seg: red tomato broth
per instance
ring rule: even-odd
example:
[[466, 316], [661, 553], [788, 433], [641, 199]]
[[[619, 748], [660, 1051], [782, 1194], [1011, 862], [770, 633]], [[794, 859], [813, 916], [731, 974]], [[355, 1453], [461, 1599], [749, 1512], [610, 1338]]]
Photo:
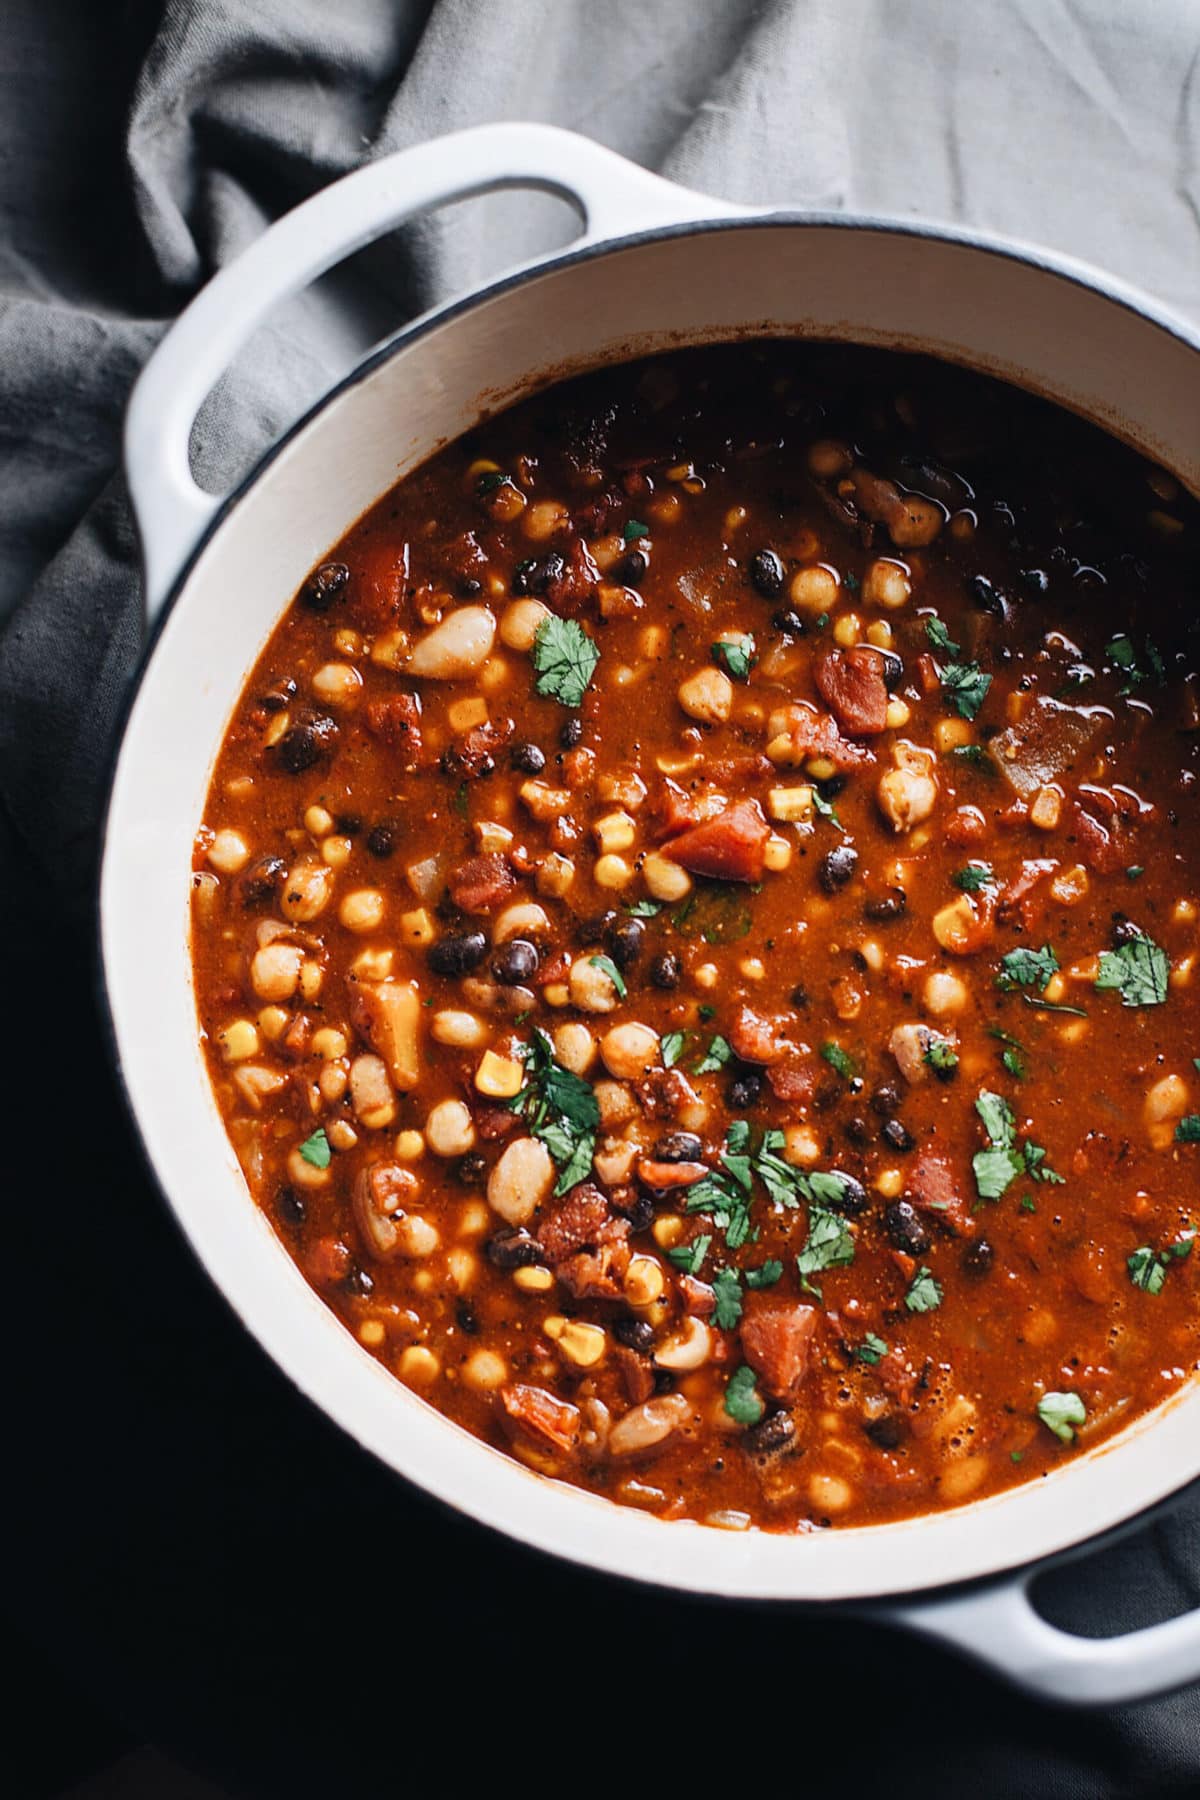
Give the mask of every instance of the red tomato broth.
[[[1087, 425], [1001, 385], [904, 355], [775, 343], [683, 352], [562, 385], [492, 420], [409, 476], [347, 535], [287, 611], [248, 682], [220, 753], [196, 846], [193, 938], [199, 1012], [217, 1097], [254, 1196], [313, 1286], [366, 1347], [436, 1408], [539, 1470], [662, 1514], [781, 1529], [871, 1523], [954, 1504], [1042, 1475], [1176, 1391], [1197, 1365], [1193, 1224], [1200, 1041], [1191, 1001], [1200, 874], [1191, 800], [1198, 766], [1197, 507], [1169, 478]], [[528, 1137], [548, 1064], [527, 1062], [524, 1117], [511, 1101], [535, 1029], [599, 1103], [595, 1158]], [[577, 708], [535, 691], [527, 615], [539, 599], [571, 657], [600, 652]], [[414, 675], [413, 647], [449, 618], [464, 635], [458, 678]], [[717, 1171], [734, 1197], [734, 1223], [688, 1207]], [[498, 1164], [517, 1141], [518, 1207], [505, 1213]]]

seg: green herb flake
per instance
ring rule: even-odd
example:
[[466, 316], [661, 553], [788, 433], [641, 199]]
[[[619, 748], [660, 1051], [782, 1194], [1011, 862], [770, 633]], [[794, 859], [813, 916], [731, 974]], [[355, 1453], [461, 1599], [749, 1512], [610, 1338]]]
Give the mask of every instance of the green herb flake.
[[1129, 1277], [1134, 1287], [1155, 1296], [1162, 1290], [1166, 1276], [1166, 1265], [1151, 1245], [1142, 1245], [1126, 1258], [1126, 1264]]
[[688, 1244], [670, 1249], [667, 1254], [669, 1259], [673, 1265], [687, 1275], [694, 1277], [699, 1273], [712, 1241], [712, 1234], [700, 1234]]
[[589, 957], [589, 965], [597, 968], [607, 975], [612, 982], [619, 997], [623, 999], [627, 996], [627, 985], [620, 971], [610, 956], [603, 954]]
[[876, 1366], [884, 1356], [888, 1354], [889, 1346], [875, 1333], [868, 1333], [862, 1342], [853, 1348], [853, 1356], [859, 1361], [870, 1366]]
[[754, 1371], [747, 1364], [742, 1364], [734, 1372], [727, 1383], [724, 1399], [724, 1410], [736, 1423], [747, 1426], [757, 1424], [764, 1414], [765, 1407], [758, 1393]]
[[630, 916], [641, 919], [653, 918], [661, 912], [663, 907], [663, 902], [647, 899], [641, 899], [627, 904], [626, 909]]
[[677, 1062], [686, 1044], [686, 1033], [682, 1031], [677, 1031], [666, 1034], [662, 1039], [660, 1049], [662, 1063], [665, 1068], [672, 1068]]
[[462, 781], [456, 790], [452, 803], [454, 810], [461, 816], [465, 818], [469, 813], [469, 790], [467, 781]]
[[950, 638], [946, 627], [937, 615], [926, 616], [925, 623], [926, 635], [931, 648], [939, 654], [955, 660], [960, 654], [961, 646]]
[[1144, 875], [1145, 871], [1144, 866], [1136, 865], [1128, 867], [1125, 871], [1126, 876], [1130, 881], [1139, 879]]
[[327, 1169], [331, 1161], [332, 1153], [324, 1128], [318, 1128], [300, 1147], [300, 1154], [303, 1160], [319, 1170]]
[[711, 1283], [716, 1300], [711, 1320], [719, 1330], [733, 1330], [742, 1318], [743, 1302], [740, 1279], [737, 1270], [730, 1268], [723, 1268], [716, 1273]]
[[844, 1079], [851, 1082], [857, 1074], [857, 1067], [853, 1059], [836, 1041], [830, 1040], [820, 1046], [820, 1056]]
[[958, 1054], [951, 1042], [944, 1038], [936, 1036], [930, 1038], [923, 1053], [923, 1060], [941, 1079], [946, 1079], [957, 1070], [959, 1063]]
[[990, 864], [973, 862], [958, 870], [952, 878], [955, 886], [968, 893], [979, 892], [994, 880], [994, 870]]
[[995, 763], [984, 745], [977, 743], [955, 746], [950, 753], [955, 759], [976, 769], [981, 774], [993, 779], [997, 772]]
[[1026, 1065], [1020, 1053], [1016, 1048], [1009, 1046], [1003, 1050], [1001, 1058], [1002, 1063], [1007, 1072], [1019, 1081], [1025, 1079], [1027, 1071]]
[[777, 1284], [783, 1275], [784, 1265], [779, 1259], [769, 1258], [756, 1268], [747, 1268], [743, 1271], [746, 1287], [752, 1290], [766, 1289]]
[[538, 1027], [523, 1050], [526, 1080], [520, 1091], [507, 1105], [526, 1121], [532, 1134], [545, 1145], [559, 1170], [555, 1193], [561, 1196], [590, 1173], [600, 1119], [598, 1102], [590, 1084], [561, 1065], [555, 1057], [551, 1039]]
[[1000, 968], [995, 980], [995, 986], [1003, 991], [1012, 991], [1024, 987], [1043, 991], [1060, 966], [1052, 946], [1045, 945], [1039, 950], [1022, 947], [1007, 953], [1000, 959]]
[[637, 539], [650, 536], [650, 527], [644, 522], [635, 518], [630, 518], [626, 523], [623, 529], [623, 538], [627, 544]]
[[537, 673], [536, 690], [540, 695], [551, 697], [567, 707], [576, 708], [580, 705], [598, 664], [600, 653], [596, 644], [577, 622], [549, 615], [539, 627], [533, 645], [533, 664]]
[[1167, 997], [1169, 965], [1166, 952], [1145, 934], [1140, 933], [1115, 949], [1101, 952], [1099, 973], [1095, 984], [1097, 991], [1118, 991], [1124, 1006], [1134, 1008], [1165, 1004]]
[[704, 1074], [716, 1072], [729, 1062], [733, 1054], [732, 1047], [724, 1036], [718, 1034], [713, 1037], [706, 1052], [693, 1069], [694, 1074]]
[[1027, 1194], [1021, 1197], [1019, 1204], [1020, 1209], [1025, 1212], [1032, 1214], [1036, 1214], [1036, 1203], [1031, 1195]]
[[511, 477], [503, 471], [497, 469], [486, 471], [479, 476], [475, 485], [476, 496], [484, 497], [506, 484], [511, 484]]
[[736, 637], [719, 640], [711, 645], [712, 656], [734, 680], [744, 681], [748, 679], [755, 657], [755, 638], [750, 634], [743, 634]]
[[905, 1306], [911, 1313], [922, 1314], [935, 1310], [941, 1305], [944, 1295], [943, 1287], [933, 1276], [928, 1267], [922, 1266], [918, 1271], [905, 1295]]
[[953, 662], [942, 666], [940, 676], [943, 692], [953, 703], [960, 716], [969, 721], [976, 719], [992, 684], [992, 677], [982, 671], [978, 663], [973, 662], [963, 663]]
[[1175, 1134], [1175, 1141], [1184, 1144], [1193, 1144], [1200, 1143], [1200, 1114], [1190, 1114], [1183, 1117], [1176, 1126]]
[[812, 1275], [853, 1263], [855, 1252], [854, 1238], [845, 1219], [827, 1208], [812, 1202], [809, 1207], [807, 1240], [796, 1260], [802, 1288], [819, 1299], [823, 1298], [821, 1290], [809, 1280]]
[[1048, 1392], [1038, 1401], [1036, 1409], [1038, 1418], [1065, 1444], [1073, 1443], [1075, 1436], [1075, 1428], [1083, 1426], [1086, 1421], [1086, 1409], [1080, 1397], [1074, 1392]]
[[840, 818], [834, 805], [820, 792], [819, 788], [814, 787], [812, 791], [814, 807], [819, 817], [825, 819], [839, 829], [843, 829]]

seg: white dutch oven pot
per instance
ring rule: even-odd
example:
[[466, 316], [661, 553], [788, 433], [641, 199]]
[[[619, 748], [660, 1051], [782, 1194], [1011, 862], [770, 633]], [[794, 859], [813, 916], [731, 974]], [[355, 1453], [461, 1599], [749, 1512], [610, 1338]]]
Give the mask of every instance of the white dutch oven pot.
[[[956, 1509], [895, 1524], [790, 1537], [664, 1522], [535, 1476], [448, 1422], [384, 1371], [316, 1298], [250, 1198], [216, 1109], [199, 1049], [188, 948], [189, 856], [213, 761], [245, 676], [305, 573], [373, 501], [441, 444], [549, 378], [674, 345], [766, 333], [809, 335], [928, 351], [1038, 391], [1116, 431], [1200, 493], [1200, 336], [1094, 270], [1010, 243], [902, 222], [744, 211], [673, 186], [586, 140], [548, 127], [508, 124], [474, 129], [364, 167], [297, 208], [209, 284], [166, 337], [142, 374], [128, 411], [128, 478], [142, 538], [151, 637], [114, 774], [101, 879], [101, 948], [120, 1071], [152, 1166], [193, 1249], [248, 1328], [302, 1391], [385, 1464], [457, 1508], [527, 1543], [599, 1570], [710, 1596], [857, 1604], [855, 1610], [940, 1637], [1040, 1695], [1090, 1704], [1140, 1697], [1200, 1676], [1200, 1612], [1108, 1641], [1070, 1637], [1039, 1618], [1026, 1594], [1035, 1567], [1129, 1521], [1200, 1475], [1200, 1386], [1195, 1385], [1105, 1447], [1067, 1459], [1050, 1478]], [[447, 201], [514, 186], [565, 196], [585, 217], [585, 233], [566, 251], [417, 321], [371, 358], [291, 432], [236, 494], [217, 500], [192, 483], [187, 441], [199, 407], [237, 349], [276, 304], [400, 221]]]

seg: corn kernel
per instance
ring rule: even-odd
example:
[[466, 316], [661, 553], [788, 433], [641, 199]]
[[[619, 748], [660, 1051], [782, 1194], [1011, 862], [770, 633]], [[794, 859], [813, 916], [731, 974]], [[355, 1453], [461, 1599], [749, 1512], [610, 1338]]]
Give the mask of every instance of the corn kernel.
[[394, 1153], [398, 1160], [408, 1162], [418, 1160], [425, 1152], [425, 1141], [422, 1133], [414, 1129], [405, 1129], [398, 1133], [393, 1144]]
[[810, 820], [813, 813], [813, 788], [807, 784], [791, 787], [776, 787], [769, 790], [767, 798], [769, 816], [777, 822], [792, 823]]
[[948, 753], [955, 749], [971, 743], [973, 739], [973, 731], [971, 726], [966, 720], [959, 718], [939, 719], [935, 724], [933, 733], [935, 746], [940, 753]]
[[897, 1199], [903, 1191], [905, 1183], [903, 1172], [895, 1167], [881, 1170], [875, 1180], [874, 1185], [877, 1192], [886, 1199]]
[[668, 1249], [678, 1244], [683, 1234], [683, 1221], [674, 1215], [663, 1215], [656, 1219], [652, 1227], [652, 1236], [660, 1248]]
[[891, 625], [885, 620], [874, 620], [867, 626], [866, 637], [867, 642], [877, 648], [885, 650], [891, 649], [894, 639], [894, 635]]
[[481, 695], [473, 695], [454, 702], [447, 708], [447, 719], [452, 732], [458, 735], [487, 722], [489, 716], [487, 702]]
[[412, 945], [424, 945], [431, 942], [435, 934], [431, 916], [425, 908], [418, 908], [401, 915], [399, 923], [403, 940]]
[[1055, 830], [1059, 823], [1062, 807], [1063, 797], [1059, 789], [1049, 785], [1044, 785], [1038, 791], [1031, 805], [1029, 815], [1030, 823], [1039, 829], [1046, 831]]
[[322, 1027], [314, 1033], [311, 1042], [312, 1052], [324, 1061], [335, 1061], [345, 1056], [348, 1047], [347, 1038], [343, 1032], [331, 1027]]
[[788, 840], [777, 834], [771, 834], [764, 848], [764, 867], [771, 872], [781, 872], [789, 866], [793, 856], [792, 847]]
[[598, 858], [593, 868], [593, 878], [596, 884], [607, 889], [619, 889], [625, 886], [632, 880], [634, 872], [633, 866], [624, 858], [615, 854], [605, 854]]
[[534, 1293], [544, 1293], [550, 1291], [554, 1284], [554, 1278], [550, 1270], [537, 1266], [527, 1266], [515, 1270], [513, 1276], [513, 1284], [523, 1291]]
[[617, 811], [598, 820], [593, 827], [593, 832], [598, 848], [603, 856], [631, 848], [636, 839], [636, 828], [634, 820], [625, 811]]
[[436, 1356], [424, 1346], [409, 1346], [402, 1354], [399, 1360], [398, 1369], [401, 1379], [410, 1384], [427, 1385], [434, 1381], [440, 1373], [440, 1364]]
[[243, 1060], [258, 1053], [261, 1045], [258, 1029], [252, 1021], [244, 1019], [234, 1021], [217, 1033], [217, 1042], [225, 1061], [234, 1062]]
[[861, 621], [856, 613], [844, 613], [837, 618], [833, 627], [833, 638], [840, 647], [852, 648], [860, 641], [861, 629]]
[[573, 1319], [564, 1321], [556, 1339], [558, 1350], [568, 1361], [579, 1367], [593, 1367], [603, 1358], [607, 1345], [606, 1333], [599, 1327], [583, 1321]]
[[545, 1003], [556, 1008], [568, 1006], [570, 999], [570, 991], [567, 983], [549, 983], [542, 991]]
[[911, 710], [905, 701], [897, 697], [893, 697], [887, 702], [886, 717], [886, 726], [891, 729], [901, 729], [907, 725], [911, 718]]
[[513, 1098], [520, 1090], [524, 1081], [524, 1070], [522, 1064], [488, 1049], [482, 1058], [475, 1074], [474, 1084], [478, 1092], [492, 1098]]

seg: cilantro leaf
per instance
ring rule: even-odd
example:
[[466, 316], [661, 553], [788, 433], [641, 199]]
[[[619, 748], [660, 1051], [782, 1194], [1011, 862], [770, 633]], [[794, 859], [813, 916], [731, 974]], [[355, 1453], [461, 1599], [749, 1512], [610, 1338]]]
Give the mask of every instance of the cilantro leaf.
[[943, 691], [952, 701], [961, 717], [970, 721], [976, 718], [992, 684], [992, 676], [984, 673], [977, 662], [958, 663], [952, 662], [944, 665], [939, 673]]
[[1000, 960], [1000, 970], [995, 979], [995, 985], [1003, 991], [1011, 991], [1023, 987], [1034, 987], [1041, 993], [1060, 966], [1052, 946], [1045, 945], [1039, 950], [1022, 947], [1007, 953]]
[[839, 1076], [848, 1081], [853, 1080], [857, 1073], [857, 1067], [852, 1057], [835, 1041], [829, 1040], [820, 1047], [820, 1055], [835, 1071]]
[[802, 1288], [822, 1299], [821, 1290], [810, 1282], [809, 1276], [831, 1269], [848, 1265], [854, 1260], [855, 1250], [854, 1238], [845, 1220], [839, 1214], [811, 1201], [808, 1216], [808, 1232], [805, 1244], [796, 1259]]
[[1075, 1392], [1047, 1392], [1039, 1402], [1036, 1409], [1038, 1418], [1064, 1443], [1074, 1442], [1075, 1432], [1074, 1427], [1081, 1426], [1086, 1422], [1086, 1409], [1080, 1397]]
[[668, 1258], [674, 1266], [686, 1274], [694, 1277], [698, 1274], [712, 1241], [712, 1234], [700, 1234], [691, 1243], [668, 1250]]
[[742, 1292], [738, 1272], [731, 1268], [723, 1268], [716, 1273], [711, 1283], [716, 1299], [712, 1320], [718, 1329], [729, 1330], [735, 1328], [741, 1318], [743, 1310]]
[[632, 917], [641, 918], [648, 918], [655, 917], [663, 908], [663, 902], [649, 899], [640, 899], [627, 905], [626, 909]]
[[626, 523], [623, 529], [624, 542], [629, 543], [638, 538], [650, 536], [650, 527], [641, 520], [631, 517]]
[[1015, 1079], [1022, 1080], [1026, 1077], [1027, 1070], [1024, 1061], [1017, 1047], [1009, 1046], [1004, 1049], [1001, 1059], [1004, 1067]]
[[972, 862], [956, 872], [952, 878], [955, 885], [963, 891], [970, 893], [978, 892], [994, 880], [994, 871], [990, 863]]
[[758, 1268], [746, 1268], [743, 1273], [747, 1288], [754, 1290], [764, 1289], [776, 1285], [782, 1276], [784, 1264], [779, 1259], [768, 1258]]
[[318, 1128], [300, 1147], [300, 1155], [303, 1160], [318, 1169], [323, 1170], [329, 1167], [332, 1155], [331, 1149], [324, 1128]]
[[1011, 1108], [1003, 1096], [984, 1089], [976, 1099], [975, 1108], [992, 1143], [1002, 1148], [1011, 1148], [1015, 1142], [1015, 1119]]
[[676, 1031], [666, 1034], [661, 1041], [661, 1060], [665, 1068], [671, 1068], [676, 1064], [685, 1046], [687, 1034], [683, 1031]]
[[1023, 1153], [1026, 1171], [1036, 1181], [1057, 1185], [1064, 1185], [1065, 1181], [1064, 1177], [1045, 1166], [1046, 1149], [1027, 1138], [1023, 1146]]
[[1182, 1143], [1200, 1143], [1200, 1114], [1190, 1114], [1183, 1117], [1176, 1126], [1175, 1135], [1175, 1141]]
[[1103, 951], [1100, 956], [1100, 970], [1095, 984], [1098, 991], [1118, 991], [1125, 1007], [1146, 1007], [1166, 1003], [1169, 965], [1165, 951], [1144, 933], [1135, 937], [1121, 944], [1117, 949]]
[[724, 1399], [724, 1411], [737, 1423], [748, 1426], [758, 1423], [764, 1414], [765, 1407], [758, 1393], [754, 1371], [747, 1364], [742, 1364], [732, 1374], [727, 1384]]
[[932, 649], [950, 659], [958, 658], [962, 647], [950, 638], [946, 627], [937, 615], [926, 616], [925, 623], [927, 639]]
[[814, 787], [812, 791], [814, 807], [819, 816], [826, 819], [839, 829], [843, 829], [839, 816], [834, 805], [820, 792], [819, 788]]
[[1161, 1291], [1165, 1281], [1166, 1266], [1151, 1245], [1141, 1245], [1125, 1259], [1129, 1276], [1134, 1287], [1155, 1296]]
[[932, 1275], [928, 1267], [921, 1266], [905, 1295], [905, 1306], [911, 1312], [920, 1314], [935, 1310], [941, 1305], [944, 1296], [942, 1286]]
[[855, 1347], [853, 1353], [858, 1361], [874, 1366], [888, 1353], [889, 1345], [876, 1334], [869, 1332], [861, 1344]]
[[1024, 1161], [1019, 1151], [1007, 1146], [994, 1146], [974, 1154], [972, 1166], [980, 1198], [986, 1200], [1000, 1199], [1011, 1184], [1024, 1170]]
[[744, 681], [748, 679], [755, 657], [755, 640], [752, 634], [742, 634], [736, 637], [718, 640], [710, 646], [714, 658], [733, 679]]
[[958, 1067], [959, 1059], [957, 1052], [950, 1041], [939, 1036], [932, 1036], [927, 1044], [923, 1054], [923, 1061], [943, 1080], [948, 1079]]
[[554, 1193], [561, 1195], [580, 1182], [590, 1170], [600, 1118], [599, 1106], [591, 1085], [556, 1061], [551, 1040], [543, 1030], [536, 1027], [524, 1051], [526, 1082], [509, 1104], [510, 1109], [525, 1119], [533, 1136], [543, 1142], [560, 1171]]
[[981, 774], [993, 779], [997, 773], [995, 764], [985, 745], [977, 743], [970, 744], [955, 746], [951, 751], [951, 755], [959, 761], [971, 765]]
[[627, 994], [627, 985], [620, 971], [612, 958], [605, 954], [589, 957], [589, 964], [599, 969], [608, 976], [616, 990], [619, 997], [623, 999]]
[[712, 1073], [725, 1066], [733, 1055], [732, 1047], [724, 1036], [718, 1034], [713, 1037], [703, 1057], [695, 1066], [693, 1073], [698, 1074]]
[[577, 622], [550, 615], [543, 621], [535, 636], [532, 655], [534, 668], [537, 672], [536, 692], [557, 700], [566, 707], [577, 708], [581, 702], [598, 664], [600, 653], [596, 644]]

